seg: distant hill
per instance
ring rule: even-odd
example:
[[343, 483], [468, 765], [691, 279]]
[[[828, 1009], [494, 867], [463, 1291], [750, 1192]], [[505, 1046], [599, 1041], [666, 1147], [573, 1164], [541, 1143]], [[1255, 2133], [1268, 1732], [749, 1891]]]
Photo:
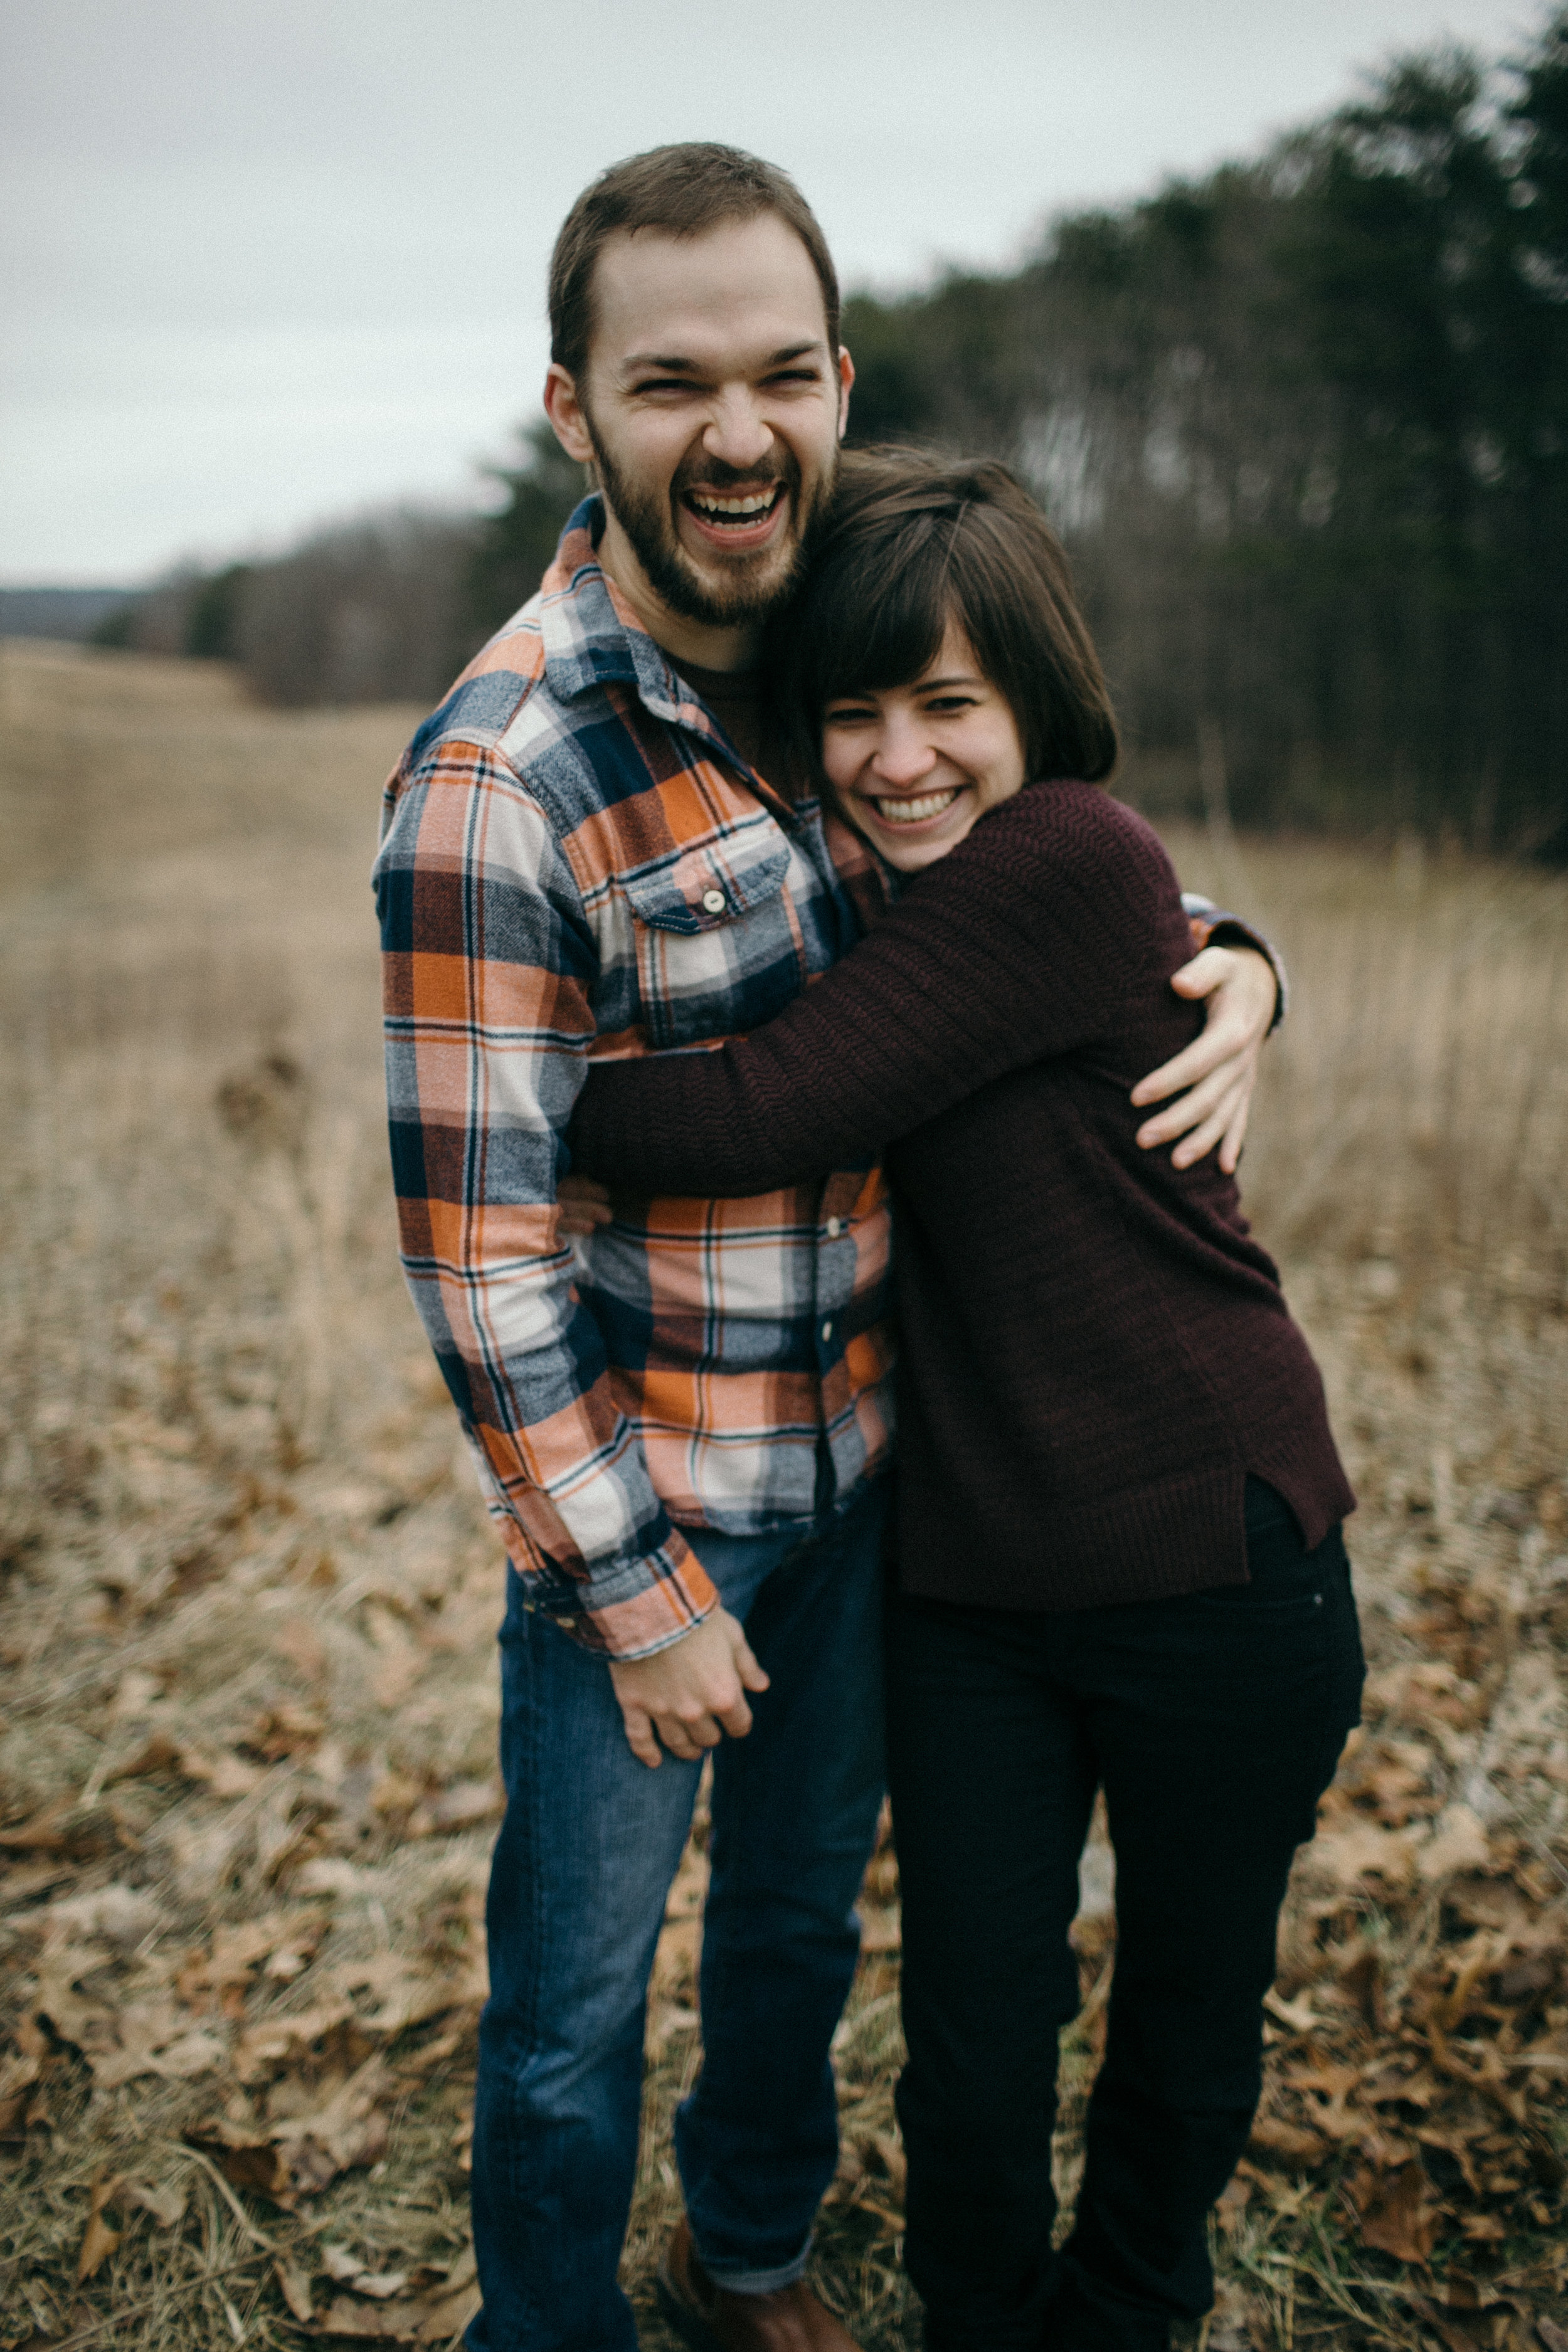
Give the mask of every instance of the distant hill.
[[39, 637], [84, 642], [105, 618], [130, 602], [132, 592], [121, 588], [22, 588], [0, 589], [0, 636]]

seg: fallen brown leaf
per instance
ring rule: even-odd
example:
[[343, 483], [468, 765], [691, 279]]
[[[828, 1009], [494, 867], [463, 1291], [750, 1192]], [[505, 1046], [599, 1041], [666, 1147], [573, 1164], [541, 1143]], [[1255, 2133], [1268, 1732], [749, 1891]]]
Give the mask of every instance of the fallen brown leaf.
[[328, 2338], [406, 2344], [417, 2341], [416, 2331], [421, 2315], [414, 2305], [396, 2309], [353, 2300], [350, 2296], [339, 2295], [314, 2323], [316, 2336]]
[[54, 1861], [8, 1865], [0, 1875], [0, 1900], [7, 1908], [27, 1902], [36, 1895], [70, 1876], [73, 1865], [68, 1858]]
[[28, 2114], [40, 2078], [49, 2063], [47, 2044], [34, 2027], [29, 2039], [33, 2046], [22, 2048], [0, 2063], [0, 2144], [24, 2141]]
[[895, 2194], [901, 2200], [906, 2186], [908, 2168], [907, 2159], [900, 2139], [894, 2134], [884, 2130], [877, 2130], [872, 2135], [872, 2142], [886, 2171]]
[[1353, 1999], [1366, 2026], [1372, 2032], [1380, 2035], [1387, 2030], [1388, 2021], [1385, 1995], [1385, 1975], [1384, 1958], [1375, 1946], [1366, 1945], [1341, 1969], [1341, 1983]]
[[412, 2272], [374, 2273], [344, 2247], [324, 2244], [321, 2252], [321, 2265], [335, 2284], [349, 2285], [354, 2292], [375, 2300], [385, 2300], [409, 2289], [423, 2290], [437, 2284], [445, 2294], [449, 2273], [447, 2264], [421, 2265]]
[[1312, 2167], [1321, 2161], [1326, 2152], [1324, 2141], [1315, 2133], [1302, 2129], [1278, 2116], [1259, 2116], [1254, 2122], [1247, 2144], [1249, 2153], [1267, 2160], [1273, 2157], [1294, 2168]]
[[41, 1970], [37, 2010], [87, 2059], [98, 2084], [110, 2089], [152, 2074], [174, 2080], [191, 2080], [215, 2068], [226, 2055], [226, 2044], [215, 2034], [192, 2029], [189, 2012], [165, 1996], [125, 2004], [118, 2009], [79, 1996], [72, 1977], [99, 1956], [79, 1952], [62, 1956], [56, 1967]]
[[132, 1758], [108, 1775], [104, 1784], [106, 1788], [129, 1780], [147, 1777], [177, 1765], [181, 1752], [178, 1743], [166, 1732], [160, 1730], [151, 1736], [142, 1748]]
[[405, 1833], [411, 1838], [450, 1834], [498, 1817], [504, 1807], [504, 1792], [498, 1781], [460, 1780], [416, 1808], [409, 1817]]
[[180, 1768], [185, 1778], [205, 1784], [219, 1799], [234, 1799], [251, 1794], [266, 1776], [265, 1767], [241, 1758], [227, 1748], [209, 1752], [187, 1747], [180, 1749]]
[[116, 1882], [72, 1895], [58, 1896], [43, 1914], [51, 1945], [69, 1942], [73, 1936], [107, 1938], [110, 1942], [128, 1948], [140, 1943], [163, 1922], [161, 1905], [146, 1889]]
[[310, 2279], [305, 2272], [287, 2259], [280, 2257], [274, 2262], [274, 2271], [286, 2304], [292, 2316], [302, 2324], [310, 2324], [315, 2315]]
[[190, 2134], [191, 2143], [211, 2157], [232, 2185], [265, 2195], [288, 2210], [302, 2197], [318, 2194], [343, 2171], [374, 2164], [384, 2151], [389, 2133], [388, 2118], [379, 2103], [395, 2080], [384, 2059], [376, 2053], [314, 2109], [280, 2116], [264, 2127], [235, 2121], [226, 2116], [209, 2119]]
[[1423, 1880], [1432, 1885], [1461, 1872], [1486, 1869], [1490, 1858], [1486, 1831], [1477, 1813], [1468, 1805], [1458, 1803], [1448, 1806], [1440, 1816], [1430, 1837], [1415, 1853], [1416, 1866]]
[[1363, 2166], [1348, 2183], [1348, 2195], [1357, 2213], [1363, 2242], [1406, 2263], [1425, 2263], [1434, 2248], [1440, 2225], [1440, 2210], [1431, 2199], [1426, 2174], [1418, 2160], [1385, 2172]]
[[1249, 2301], [1236, 2282], [1223, 2279], [1217, 2284], [1215, 2307], [1205, 2333], [1205, 2352], [1257, 2352], [1257, 2348], [1265, 2339], [1261, 2330], [1254, 2326], [1254, 2314]]
[[119, 2175], [100, 2174], [91, 2185], [89, 2215], [79, 2255], [76, 2276], [79, 2285], [92, 2278], [121, 2244], [123, 2232], [111, 2227], [104, 2218], [105, 2210], [113, 2200], [122, 2183]]
[[250, 2085], [265, 2082], [286, 2066], [299, 2060], [324, 2037], [353, 2017], [351, 2002], [340, 1999], [319, 2003], [308, 2010], [261, 2021], [240, 2035], [233, 2052], [233, 2070], [240, 2084]]
[[1415, 1835], [1410, 1830], [1387, 1830], [1368, 1820], [1354, 1817], [1343, 1826], [1320, 1832], [1307, 1853], [1307, 1866], [1312, 1874], [1349, 1888], [1363, 1876], [1378, 1876], [1394, 1891], [1408, 1885], [1415, 1873]]
[[56, 1853], [83, 1860], [111, 1848], [113, 1832], [111, 1827], [91, 1810], [79, 1808], [74, 1799], [63, 1799], [25, 1822], [0, 1831], [0, 1852]]
[[658, 1934], [649, 1992], [657, 2003], [689, 1980], [695, 1981], [702, 1932], [701, 1916], [689, 1916], [668, 1922]]
[[897, 1904], [886, 1908], [875, 1909], [868, 1907], [862, 1911], [860, 1947], [862, 1953], [872, 1955], [894, 1952], [901, 1948], [901, 1912]]
[[1289, 2002], [1273, 1990], [1265, 1995], [1264, 2006], [1269, 2016], [1297, 2035], [1308, 2035], [1319, 2031], [1326, 2022], [1311, 2006], [1309, 1996], [1304, 1993]]
[[161, 2229], [174, 2229], [183, 2219], [189, 2204], [186, 2193], [170, 2184], [159, 2184], [128, 2177], [121, 2186], [121, 2201], [133, 2205], [147, 2212]]
[[270, 1648], [309, 1681], [318, 1680], [325, 1671], [326, 1651], [321, 1634], [312, 1622], [306, 1617], [293, 1617], [285, 1621], [270, 1636]]
[[1255, 2184], [1253, 2179], [1237, 2176], [1233, 2178], [1220, 2196], [1215, 2208], [1215, 2217], [1221, 2229], [1227, 2236], [1235, 2234], [1254, 2192]]
[[0, 1851], [17, 1852], [60, 1851], [65, 1843], [61, 1827], [72, 1808], [68, 1801], [59, 1802], [31, 1817], [28, 1821], [0, 1830]]
[[260, 1713], [238, 1744], [269, 1764], [314, 1749], [322, 1738], [325, 1727], [324, 1717], [317, 1711], [285, 1699]]
[[[322, 2264], [352, 2287], [353, 2295], [373, 2299], [356, 2302], [349, 2295], [335, 2296], [326, 2314], [315, 2322], [316, 2334], [334, 2339], [443, 2346], [456, 2341], [481, 2303], [471, 2245], [453, 2267], [423, 2266], [394, 2288], [388, 2282], [397, 2274], [374, 2274], [364, 2272], [339, 2248], [330, 2252], [338, 2258], [334, 2265], [324, 2249]], [[390, 2299], [406, 2284], [420, 2291], [397, 2301]]]
[[392, 2038], [416, 2024], [425, 2022], [476, 1996], [468, 1979], [441, 1976], [395, 1955], [384, 1953], [341, 1966], [331, 1972], [333, 1985], [346, 1994], [368, 1992], [377, 1997], [381, 2006], [358, 2021], [366, 2032]]

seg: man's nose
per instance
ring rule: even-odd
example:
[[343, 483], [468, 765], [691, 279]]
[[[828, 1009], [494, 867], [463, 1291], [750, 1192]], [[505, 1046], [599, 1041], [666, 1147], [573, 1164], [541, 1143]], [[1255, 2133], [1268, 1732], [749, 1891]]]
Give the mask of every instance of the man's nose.
[[931, 772], [936, 763], [938, 754], [922, 730], [909, 718], [895, 715], [886, 719], [872, 762], [873, 772], [885, 782], [899, 785], [913, 784]]
[[771, 452], [773, 434], [753, 398], [744, 390], [721, 394], [702, 438], [705, 453], [739, 471], [757, 467]]

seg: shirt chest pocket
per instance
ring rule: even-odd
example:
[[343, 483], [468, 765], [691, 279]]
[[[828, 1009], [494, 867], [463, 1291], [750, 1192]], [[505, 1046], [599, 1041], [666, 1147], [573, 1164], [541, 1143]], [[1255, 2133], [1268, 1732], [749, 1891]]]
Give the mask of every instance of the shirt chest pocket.
[[651, 1047], [664, 1049], [746, 1032], [768, 1021], [797, 994], [807, 975], [800, 923], [785, 883], [792, 854], [785, 835], [773, 824], [689, 851], [672, 864], [626, 879], [624, 886], [631, 912], [641, 1011]]

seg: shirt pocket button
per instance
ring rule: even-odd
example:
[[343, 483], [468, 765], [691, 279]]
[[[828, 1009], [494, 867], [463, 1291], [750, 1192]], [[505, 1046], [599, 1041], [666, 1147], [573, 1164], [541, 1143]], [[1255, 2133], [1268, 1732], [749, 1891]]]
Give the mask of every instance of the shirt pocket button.
[[725, 910], [727, 903], [724, 892], [713, 887], [703, 893], [701, 903], [704, 909], [710, 915], [718, 915]]

